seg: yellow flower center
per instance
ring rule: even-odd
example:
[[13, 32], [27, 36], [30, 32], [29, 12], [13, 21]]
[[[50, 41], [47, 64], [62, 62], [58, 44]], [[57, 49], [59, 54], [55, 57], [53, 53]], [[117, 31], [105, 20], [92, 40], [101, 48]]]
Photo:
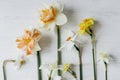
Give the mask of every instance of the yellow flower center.
[[24, 63], [24, 61], [22, 59], [20, 62], [20, 65], [23, 65]]
[[69, 37], [65, 40], [68, 41], [72, 40], [71, 39], [71, 37]]
[[70, 65], [71, 64], [65, 64], [64, 67], [63, 71], [65, 71], [65, 72], [69, 69]]
[[103, 53], [101, 54], [100, 55], [101, 58], [106, 58], [107, 56], [107, 55]]
[[23, 43], [27, 44], [32, 40], [30, 38], [26, 38], [22, 40], [25, 42]]
[[40, 19], [42, 22], [47, 23], [53, 21], [56, 15], [56, 11], [54, 7], [52, 6], [51, 5], [50, 9], [47, 9], [41, 10]]

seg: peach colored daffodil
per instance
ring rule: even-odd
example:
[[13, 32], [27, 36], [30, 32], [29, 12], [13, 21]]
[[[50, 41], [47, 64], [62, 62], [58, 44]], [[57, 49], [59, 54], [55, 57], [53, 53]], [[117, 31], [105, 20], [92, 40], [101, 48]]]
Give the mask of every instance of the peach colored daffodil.
[[51, 4], [49, 4], [42, 9], [40, 11], [40, 27], [41, 27], [53, 30], [55, 29], [56, 25], [63, 25], [67, 22], [67, 18], [65, 14], [63, 12], [63, 5], [59, 3], [56, 1], [55, 1]]
[[34, 51], [41, 50], [40, 46], [39, 46], [38, 42], [41, 36], [41, 33], [36, 29], [32, 29], [34, 30], [25, 30], [23, 36], [21, 38], [17, 38], [16, 40], [17, 44], [17, 48], [22, 49], [24, 50], [27, 55], [29, 55], [33, 53]]

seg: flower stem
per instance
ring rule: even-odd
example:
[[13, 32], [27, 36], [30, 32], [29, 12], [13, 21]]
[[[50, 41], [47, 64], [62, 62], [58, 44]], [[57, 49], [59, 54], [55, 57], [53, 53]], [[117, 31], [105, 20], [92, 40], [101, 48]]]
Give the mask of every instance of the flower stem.
[[4, 80], [8, 80], [6, 78], [6, 74], [5, 67], [4, 62], [2, 67], [3, 69], [3, 74]]
[[15, 62], [15, 60], [4, 60], [3, 63], [2, 67], [3, 71], [3, 74], [4, 80], [7, 80], [6, 73], [5, 66], [7, 62]]
[[94, 51], [95, 53], [94, 48], [94, 36], [92, 34], [91, 38], [92, 48], [92, 54], [93, 64], [93, 68], [94, 76], [94, 80], [97, 80], [96, 73], [96, 68], [95, 59], [95, 55]]
[[74, 44], [74, 46], [78, 52], [79, 60], [79, 76], [80, 80], [83, 80], [83, 76], [82, 65], [82, 56], [80, 52], [80, 49], [76, 46]]
[[74, 78], [78, 78], [76, 76], [76, 73], [70, 68], [69, 67], [68, 71]]
[[107, 64], [108, 63], [104, 62], [105, 66], [105, 80], [109, 79], [106, 77], [108, 76], [107, 73], [108, 72], [107, 69]]
[[[60, 48], [60, 44], [61, 40], [60, 37], [60, 29], [58, 25], [56, 26], [57, 28], [57, 65], [60, 65], [61, 63], [61, 53], [58, 49]], [[58, 76], [61, 76], [61, 71], [59, 69], [57, 72]]]
[[41, 58], [40, 51], [37, 51], [37, 64], [38, 76], [38, 80], [42, 80], [42, 72], [40, 68], [39, 70], [39, 68], [41, 64]]
[[51, 78], [53, 70], [52, 71], [51, 69], [50, 74], [48, 78], [48, 80], [51, 80]]

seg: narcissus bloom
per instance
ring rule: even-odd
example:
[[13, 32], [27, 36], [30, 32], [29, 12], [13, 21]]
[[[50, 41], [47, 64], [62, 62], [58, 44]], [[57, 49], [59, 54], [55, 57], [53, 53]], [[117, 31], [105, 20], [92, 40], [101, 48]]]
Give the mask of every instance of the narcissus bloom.
[[69, 70], [70, 66], [70, 64], [64, 64], [64, 66], [63, 71], [66, 72]]
[[77, 40], [76, 42], [76, 40], [77, 34], [73, 32], [71, 32], [72, 34], [66, 38], [66, 40], [64, 44], [58, 49], [59, 51], [63, 49], [64, 48], [68, 49], [66, 50], [71, 50], [72, 49], [74, 45], [76, 45]]
[[25, 56], [23, 55], [19, 55], [17, 59], [16, 61], [15, 59], [15, 64], [18, 70], [19, 69], [20, 69], [23, 64], [24, 66], [26, 59], [25, 61]]
[[35, 51], [41, 50], [39, 45], [38, 42], [41, 36], [41, 33], [36, 29], [32, 29], [34, 30], [25, 30], [23, 36], [21, 36], [21, 37], [16, 39], [17, 44], [17, 48], [22, 49], [24, 50], [27, 55], [29, 55], [33, 53]]
[[112, 59], [109, 55], [104, 52], [100, 53], [99, 57], [99, 61], [104, 62], [102, 63], [107, 63], [108, 64], [111, 60]]
[[84, 19], [80, 24], [79, 27], [80, 27], [78, 31], [79, 34], [84, 34], [86, 31], [89, 35], [89, 30], [88, 30], [90, 26], [92, 26], [94, 23], [94, 19], [92, 18], [88, 18]]
[[76, 80], [76, 73], [70, 68], [70, 64], [64, 64], [63, 69], [64, 72], [69, 72], [74, 78], [74, 80]]
[[52, 2], [54, 3], [49, 5], [43, 9], [40, 10], [40, 27], [42, 27], [50, 29], [54, 29], [56, 25], [63, 25], [67, 22], [67, 18], [63, 12], [63, 5], [57, 2]]

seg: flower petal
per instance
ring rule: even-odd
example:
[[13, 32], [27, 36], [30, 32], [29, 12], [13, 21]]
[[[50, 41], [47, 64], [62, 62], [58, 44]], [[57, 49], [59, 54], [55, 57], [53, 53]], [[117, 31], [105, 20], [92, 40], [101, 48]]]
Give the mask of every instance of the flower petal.
[[73, 47], [75, 43], [71, 41], [66, 45], [66, 49], [69, 50], [71, 50]]
[[55, 1], [54, 0], [53, 5], [57, 10], [58, 13], [63, 11], [64, 6], [62, 1], [61, 3], [60, 1], [58, 2], [59, 1]]
[[67, 18], [66, 15], [65, 15], [62, 13], [61, 13], [56, 16], [56, 20], [55, 20], [57, 25], [63, 25], [67, 22]]
[[67, 43], [64, 44], [57, 50], [60, 51], [67, 46]]
[[55, 26], [56, 28], [55, 22], [52, 22], [48, 24], [48, 30], [51, 29], [49, 30], [55, 31]]

